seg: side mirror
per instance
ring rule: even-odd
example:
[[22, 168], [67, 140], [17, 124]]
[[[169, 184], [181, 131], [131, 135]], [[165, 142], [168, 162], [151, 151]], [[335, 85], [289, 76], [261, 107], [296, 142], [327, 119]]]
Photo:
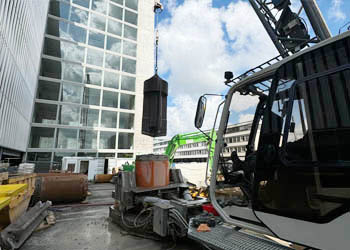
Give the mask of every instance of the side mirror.
[[290, 133], [294, 133], [295, 131], [296, 123], [295, 122], [291, 122], [289, 131]]
[[205, 115], [206, 110], [206, 106], [207, 100], [205, 96], [201, 96], [199, 99], [196, 112], [195, 121], [195, 126], [198, 130], [199, 129], [202, 127]]

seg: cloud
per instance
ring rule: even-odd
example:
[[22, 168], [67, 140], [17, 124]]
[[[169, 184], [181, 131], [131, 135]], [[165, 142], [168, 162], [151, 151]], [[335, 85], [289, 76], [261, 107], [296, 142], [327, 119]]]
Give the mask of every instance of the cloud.
[[328, 15], [329, 18], [336, 21], [344, 21], [346, 19], [346, 15], [343, 11], [342, 8], [343, 4], [343, 0], [332, 0], [331, 7], [329, 10]]
[[175, 9], [176, 7], [176, 0], [165, 0], [164, 2], [163, 0], [163, 5], [167, 11], [168, 10], [171, 14]]
[[[193, 132], [197, 130], [194, 126], [194, 121], [196, 112], [197, 100], [192, 97], [188, 94], [176, 97], [173, 100], [174, 105], [168, 107], [168, 130], [167, 134], [170, 137], [176, 134], [182, 134], [188, 132]], [[212, 128], [214, 124], [214, 120], [217, 110], [219, 103], [224, 100], [220, 97], [212, 97], [207, 99], [207, 104], [206, 113], [202, 129], [204, 130]], [[217, 121], [216, 125], [219, 125], [219, 121]]]
[[238, 94], [240, 93], [235, 93], [232, 98], [230, 109], [233, 111], [237, 112], [241, 112], [246, 110], [257, 105], [259, 101], [259, 99], [257, 96], [243, 95]]
[[171, 18], [161, 22], [159, 26], [160, 40], [160, 55], [159, 70], [163, 73], [170, 72], [169, 79], [170, 95], [174, 96], [191, 93], [197, 97], [204, 93], [203, 91], [211, 93], [219, 93], [225, 89], [223, 82], [224, 78], [224, 71], [230, 69], [231, 61], [226, 49], [227, 44], [224, 39], [224, 34], [220, 17], [220, 13], [219, 9], [213, 8], [210, 0], [194, 0], [190, 1], [186, 1], [181, 5], [177, 6], [172, 12]]
[[[162, 20], [159, 24], [160, 44], [160, 53], [159, 70], [161, 75], [165, 75], [169, 84], [169, 95], [173, 103], [168, 108], [168, 136], [180, 133], [195, 131], [193, 122], [198, 98], [205, 93], [226, 93], [228, 89], [223, 83], [225, 71], [232, 71], [236, 76], [259, 64], [277, 55], [278, 53], [252, 8], [247, 2], [239, 1], [234, 2], [225, 7], [219, 8], [213, 7], [212, 0], [189, 0], [177, 5], [171, 0], [165, 2], [165, 8], [169, 9], [170, 17]], [[257, 98], [238, 95], [234, 97], [231, 109], [237, 112], [242, 112], [257, 104]], [[213, 98], [213, 104], [210, 104], [212, 98], [208, 98], [208, 109], [212, 106], [214, 110], [207, 110], [206, 119], [212, 124], [214, 120], [217, 105], [222, 98]]]
[[223, 22], [227, 30], [228, 35], [231, 41], [230, 44], [233, 60], [231, 63], [233, 71], [240, 72], [245, 71], [252, 67], [256, 66], [278, 55], [278, 53], [271, 40], [252, 8], [247, 2], [240, 1], [230, 4], [222, 17]]
[[253, 121], [254, 117], [254, 114], [240, 114], [239, 117], [239, 123], [247, 122], [249, 121]]

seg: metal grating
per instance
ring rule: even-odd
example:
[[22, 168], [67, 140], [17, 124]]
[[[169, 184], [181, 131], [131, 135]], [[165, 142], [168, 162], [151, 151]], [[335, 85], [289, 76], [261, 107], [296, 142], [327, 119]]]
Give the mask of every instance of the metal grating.
[[189, 227], [188, 232], [188, 237], [194, 240], [202, 242], [211, 247], [215, 249], [226, 250], [288, 250], [292, 249], [278, 244], [272, 241], [248, 234], [242, 232], [236, 231], [229, 227], [224, 225], [219, 225], [214, 228], [211, 228], [211, 232], [197, 232], [195, 227]]

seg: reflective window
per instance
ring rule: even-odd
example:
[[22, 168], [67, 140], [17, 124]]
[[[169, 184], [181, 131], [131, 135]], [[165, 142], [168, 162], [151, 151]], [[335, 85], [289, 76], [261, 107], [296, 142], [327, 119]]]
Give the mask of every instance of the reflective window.
[[49, 172], [51, 167], [50, 166], [50, 162], [35, 162], [35, 173], [47, 173]]
[[137, 29], [129, 26], [128, 25], [124, 25], [124, 37], [129, 39], [134, 40], [136, 41], [137, 39]]
[[136, 72], [136, 60], [131, 59], [127, 58], [124, 58], [123, 56], [123, 62], [122, 71], [125, 72], [135, 74]]
[[116, 108], [118, 108], [118, 93], [104, 90], [103, 93], [103, 97], [102, 106]]
[[121, 89], [124, 90], [131, 91], [135, 91], [135, 86], [136, 78], [134, 77], [126, 76], [122, 75], [121, 80]]
[[102, 67], [103, 63], [103, 52], [101, 51], [89, 48], [87, 50], [87, 63], [90, 64]]
[[125, 3], [126, 7], [136, 10], [138, 9], [138, 0], [126, 0]]
[[68, 81], [72, 81], [81, 83], [83, 79], [83, 68], [81, 65], [69, 63], [62, 63], [63, 73], [63, 79]]
[[85, 43], [86, 39], [86, 30], [83, 28], [63, 21], [59, 21], [54, 19], [48, 18], [47, 27], [47, 31], [46, 29], [47, 34], [49, 34], [57, 37], [61, 37], [65, 39], [77, 42]]
[[102, 71], [98, 69], [88, 68], [88, 66], [85, 70], [85, 81], [83, 81], [87, 84], [91, 84], [100, 86], [102, 81]]
[[98, 29], [102, 31], [105, 31], [106, 23], [106, 18], [102, 16], [97, 14], [91, 13], [90, 16], [90, 27]]
[[106, 87], [118, 89], [119, 87], [119, 74], [113, 73], [114, 72], [109, 72], [105, 71], [104, 74], [104, 87]]
[[115, 153], [98, 153], [98, 157], [105, 158], [115, 158]]
[[96, 152], [90, 153], [92, 152], [78, 152], [77, 155], [79, 157], [96, 157]]
[[125, 21], [135, 25], [137, 25], [137, 21], [138, 15], [136, 13], [126, 10], [125, 11]]
[[69, 17], [69, 11], [70, 5], [63, 2], [60, 2], [55, 0], [50, 2], [49, 14], [66, 19], [70, 18]]
[[62, 73], [62, 67], [61, 62], [53, 60], [42, 58], [41, 65], [41, 76], [43, 76], [51, 78], [61, 79]]
[[103, 34], [95, 32], [90, 31], [89, 34], [89, 40], [88, 44], [92, 46], [94, 46], [102, 49], [104, 48], [104, 44], [105, 36]]
[[30, 161], [43, 161], [43, 162], [47, 161], [51, 161], [51, 152], [28, 152], [27, 155], [27, 160]]
[[123, 18], [123, 10], [122, 8], [112, 4], [110, 4], [109, 7], [109, 16], [111, 16], [118, 19], [122, 20]]
[[116, 112], [110, 111], [106, 111], [102, 110], [101, 117], [101, 127], [110, 128], [117, 128], [117, 117], [118, 113]]
[[31, 129], [31, 133], [29, 145], [30, 148], [53, 148], [54, 146], [54, 133], [55, 129], [53, 128], [46, 128], [32, 127]]
[[62, 56], [61, 52], [61, 48], [60, 41], [58, 40], [47, 38], [45, 38], [44, 46], [43, 51], [44, 54], [47, 55], [48, 55], [61, 58]]
[[70, 19], [72, 22], [76, 22], [82, 24], [87, 25], [88, 21], [88, 16], [90, 14], [86, 11], [79, 8], [73, 7], [71, 9], [71, 14]]
[[115, 55], [107, 53], [106, 52], [105, 63], [105, 67], [107, 68], [116, 69], [114, 70], [119, 70], [120, 68], [120, 56]]
[[99, 110], [92, 109], [86, 108], [81, 108], [81, 125], [83, 126], [94, 127], [98, 127], [99, 115]]
[[133, 153], [118, 153], [117, 156], [119, 158], [133, 158]]
[[136, 43], [131, 42], [124, 40], [123, 43], [123, 54], [131, 56], [136, 57], [137, 45]]
[[134, 134], [130, 133], [119, 133], [118, 140], [118, 149], [133, 149], [133, 140]]
[[65, 42], [53, 39], [47, 38], [45, 38], [44, 49], [44, 54], [64, 59], [73, 61], [82, 62], [84, 61], [84, 56], [85, 50], [84, 48], [77, 45], [69, 42]]
[[84, 7], [86, 8], [90, 8], [89, 7], [90, 0], [73, 0], [73, 3]]
[[116, 134], [115, 132], [111, 132], [101, 131], [100, 134], [100, 143], [99, 148], [102, 149], [115, 149], [116, 143]]
[[57, 169], [60, 170], [61, 168], [62, 162], [62, 158], [65, 157], [74, 157], [75, 155], [75, 153], [73, 152], [57, 152], [59, 153], [54, 153], [53, 161], [53, 165], [52, 167], [53, 169]]
[[[123, 0], [111, 0], [111, 1], [121, 5], [123, 5]], [[127, 0], [127, 1], [128, 1], [129, 0]]]
[[120, 22], [109, 19], [108, 20], [108, 30], [106, 30], [110, 33], [120, 36], [122, 36], [122, 23], [120, 23]]
[[104, 0], [92, 0], [92, 5], [91, 9], [104, 14], [106, 13], [106, 1]]
[[62, 105], [60, 109], [59, 119], [59, 123], [63, 125], [78, 126], [79, 124], [79, 118], [80, 108], [76, 106], [68, 105]]
[[61, 21], [55, 20], [57, 19], [53, 19], [49, 17], [48, 16], [47, 22], [46, 33], [55, 36], [60, 37], [60, 33], [67, 30], [68, 23]]
[[107, 42], [106, 49], [109, 50], [119, 53], [121, 52], [121, 41], [120, 39], [108, 36], [107, 38]]
[[120, 96], [120, 108], [125, 109], [133, 110], [135, 106], [135, 97], [134, 95], [130, 95], [121, 93]]
[[80, 62], [84, 62], [85, 50], [85, 48], [72, 43], [65, 42], [61, 42], [62, 59], [63, 58], [67, 60], [68, 60]]
[[86, 35], [87, 31], [83, 28], [75, 25], [73, 24], [69, 24], [68, 27], [67, 32], [63, 32], [61, 36], [63, 38], [77, 42], [85, 43], [86, 39]]
[[63, 83], [62, 86], [62, 90], [61, 101], [66, 102], [77, 103], [81, 103], [82, 89], [82, 88], [83, 87], [68, 83]]
[[56, 117], [57, 115], [57, 110], [58, 106], [53, 104], [35, 103], [33, 117], [33, 122], [36, 123], [53, 124], [57, 123]]
[[79, 133], [79, 148], [82, 149], [97, 149], [97, 133], [96, 131], [88, 130], [80, 130]]
[[119, 120], [119, 128], [124, 129], [133, 129], [134, 127], [134, 114], [126, 113], [120, 113]]
[[92, 88], [84, 87], [83, 100], [83, 104], [91, 105], [95, 105], [99, 106], [100, 104], [100, 94], [101, 90]]
[[77, 147], [77, 132], [79, 132], [75, 129], [66, 129], [61, 128], [57, 129], [57, 148], [66, 149], [76, 149]]
[[53, 100], [58, 101], [59, 95], [60, 84], [59, 83], [42, 80], [39, 80], [38, 85], [37, 94], [37, 98], [40, 99]]

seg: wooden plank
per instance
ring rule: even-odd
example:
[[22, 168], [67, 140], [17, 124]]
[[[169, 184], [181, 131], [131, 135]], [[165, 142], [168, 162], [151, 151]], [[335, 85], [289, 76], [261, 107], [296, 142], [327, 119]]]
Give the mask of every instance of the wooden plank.
[[0, 173], [0, 182], [7, 180], [8, 180], [8, 172], [4, 172]]
[[0, 200], [0, 210], [9, 205], [11, 200], [11, 198], [9, 197], [1, 197]]
[[22, 174], [18, 175], [10, 175], [8, 180], [8, 184], [14, 184], [25, 181], [25, 180], [32, 179], [36, 177], [36, 174]]

